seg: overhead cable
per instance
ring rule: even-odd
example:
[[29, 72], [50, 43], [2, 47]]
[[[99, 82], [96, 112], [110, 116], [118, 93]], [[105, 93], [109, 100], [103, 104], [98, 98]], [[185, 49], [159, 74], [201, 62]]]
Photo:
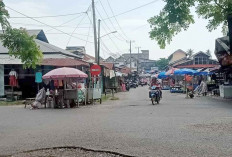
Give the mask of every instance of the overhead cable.
[[67, 14], [55, 15], [41, 16], [35, 16], [21, 17], [9, 17], [12, 18], [49, 18], [58, 17], [71, 16], [80, 14], [84, 14], [87, 12], [80, 12], [78, 13], [73, 13]]
[[[69, 34], [63, 31], [58, 29], [55, 27], [49, 25], [45, 23], [31, 17], [29, 17], [29, 16], [22, 13], [18, 11], [7, 6], [6, 7], [20, 14], [33, 20], [37, 22], [47, 26], [54, 29], [67, 35], [75, 38], [83, 41], [86, 41], [86, 40], [83, 39]], [[92, 43], [94, 42], [92, 42], [88, 41], [86, 42]]]
[[137, 7], [126, 11], [120, 13], [115, 15], [108, 18], [102, 19], [103, 20], [108, 20], [108, 19], [123, 15], [124, 14], [126, 14], [130, 12], [141, 8], [149, 5], [159, 1], [160, 0], [156, 0], [152, 1], [143, 5]]

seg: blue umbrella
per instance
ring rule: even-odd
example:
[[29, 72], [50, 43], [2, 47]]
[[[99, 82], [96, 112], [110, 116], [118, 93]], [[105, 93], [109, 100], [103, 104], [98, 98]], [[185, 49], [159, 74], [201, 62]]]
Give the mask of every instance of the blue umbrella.
[[197, 73], [198, 71], [190, 69], [185, 68], [183, 69], [179, 69], [174, 71], [174, 75], [193, 75]]
[[199, 72], [198, 72], [194, 75], [209, 75], [209, 72], [203, 71]]
[[167, 77], [166, 72], [164, 71], [162, 72], [160, 72], [158, 76], [159, 79], [162, 79]]

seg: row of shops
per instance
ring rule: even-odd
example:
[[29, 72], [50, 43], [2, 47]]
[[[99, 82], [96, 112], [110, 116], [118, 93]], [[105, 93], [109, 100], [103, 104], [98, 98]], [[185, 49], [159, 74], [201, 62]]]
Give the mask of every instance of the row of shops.
[[127, 77], [129, 73], [128, 69], [121, 68], [119, 69], [115, 69], [114, 64], [110, 63], [103, 62], [100, 64], [101, 72], [98, 77], [93, 77], [90, 72], [90, 68], [95, 64], [90, 60], [88, 60], [89, 56], [90, 55], [84, 54], [84, 57], [80, 57], [80, 56], [68, 51], [55, 46], [49, 43], [43, 31], [41, 30], [34, 31], [29, 31], [29, 34], [37, 36], [36, 37], [35, 41], [40, 48], [43, 53], [43, 61], [35, 69], [27, 68], [29, 69], [24, 69], [20, 59], [15, 58], [9, 55], [8, 50], [0, 44], [0, 98], [11, 98], [13, 97], [19, 99], [34, 98], [40, 89], [44, 87], [47, 91], [48, 89], [54, 91], [57, 89], [64, 87], [64, 81], [63, 84], [58, 80], [51, 80], [49, 84], [46, 84], [42, 78], [42, 76], [52, 70], [62, 67], [68, 67], [72, 68], [77, 69], [85, 73], [88, 77], [78, 82], [79, 86], [85, 90], [88, 97], [87, 101], [91, 99], [100, 98], [102, 93], [109, 89], [117, 91], [122, 91], [122, 86], [123, 80]]

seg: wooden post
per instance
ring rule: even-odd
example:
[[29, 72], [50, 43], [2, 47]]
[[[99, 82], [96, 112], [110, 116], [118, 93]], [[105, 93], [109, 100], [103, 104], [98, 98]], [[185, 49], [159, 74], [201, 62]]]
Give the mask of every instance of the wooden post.
[[188, 94], [187, 85], [187, 81], [186, 76], [188, 75], [184, 75], [185, 79], [185, 86], [186, 94], [186, 98], [188, 98]]
[[79, 109], [79, 101], [78, 88], [78, 82], [76, 80], [76, 86], [77, 98], [77, 106]]

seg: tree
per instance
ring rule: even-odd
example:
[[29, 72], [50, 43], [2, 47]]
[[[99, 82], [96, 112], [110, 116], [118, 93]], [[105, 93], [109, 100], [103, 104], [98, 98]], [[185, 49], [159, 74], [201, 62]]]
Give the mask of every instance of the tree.
[[2, 41], [3, 46], [9, 49], [9, 52], [10, 56], [21, 59], [24, 68], [31, 68], [29, 67], [35, 68], [41, 61], [43, 57], [42, 53], [37, 45], [34, 40], [35, 37], [28, 34], [25, 29], [21, 28], [20, 29], [12, 28], [9, 22], [8, 23], [9, 14], [7, 10], [5, 9], [5, 5], [2, 0], [0, 0], [0, 22], [3, 32], [0, 36], [0, 40]]
[[190, 57], [194, 54], [194, 50], [192, 49], [188, 49], [187, 52], [188, 57]]
[[222, 25], [223, 33], [227, 33], [228, 27], [228, 23], [227, 19], [232, 13], [232, 0], [163, 0], [167, 3], [162, 10], [159, 15], [153, 17], [148, 20], [150, 24], [151, 29], [150, 34], [150, 38], [156, 40], [161, 48], [165, 48], [166, 44], [169, 44], [174, 36], [180, 32], [188, 29], [190, 25], [194, 23], [194, 17], [191, 13], [191, 7], [195, 7], [198, 16], [203, 18], [209, 20], [207, 27], [209, 31], [215, 30], [218, 26]]
[[156, 65], [159, 69], [160, 70], [164, 70], [167, 65], [168, 65], [169, 61], [168, 59], [164, 58], [160, 58], [160, 59], [156, 61]]
[[206, 54], [210, 56], [211, 58], [212, 54], [211, 56], [211, 52], [208, 48], [208, 50], [206, 50]]

